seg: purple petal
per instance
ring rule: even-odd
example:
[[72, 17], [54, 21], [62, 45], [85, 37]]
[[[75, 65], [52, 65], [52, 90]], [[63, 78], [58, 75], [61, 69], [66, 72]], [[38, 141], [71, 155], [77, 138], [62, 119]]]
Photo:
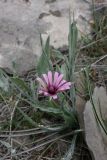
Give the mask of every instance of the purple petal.
[[49, 93], [48, 92], [44, 92], [42, 93], [46, 96], [49, 96]]
[[41, 87], [40, 86], [40, 90], [44, 92], [48, 92], [48, 88], [46, 87], [47, 88]]
[[39, 90], [39, 94], [43, 94], [43, 91], [41, 90]]
[[57, 78], [58, 80], [59, 73], [57, 72], [55, 72], [54, 77], [54, 85], [55, 85]]
[[63, 91], [68, 90], [71, 88], [69, 87], [61, 87], [56, 91], [60, 92], [58, 91]]
[[48, 80], [50, 85], [52, 85], [52, 72], [50, 70], [48, 73]]
[[68, 82], [58, 88], [58, 91], [62, 91], [70, 89], [71, 83], [72, 82]]
[[45, 74], [43, 74], [43, 77], [47, 85], [48, 85], [48, 76]]
[[63, 77], [63, 74], [60, 74], [56, 80], [55, 83], [56, 88], [57, 87], [61, 81]]
[[57, 95], [53, 95], [52, 97], [53, 99], [57, 99], [58, 98]]
[[43, 88], [46, 88], [46, 84], [42, 79], [38, 77], [36, 80], [38, 81]]
[[63, 86], [66, 85], [71, 86], [72, 83], [70, 82], [65, 83]]
[[62, 80], [59, 84], [58, 87], [62, 86], [64, 84], [68, 82], [66, 80]]

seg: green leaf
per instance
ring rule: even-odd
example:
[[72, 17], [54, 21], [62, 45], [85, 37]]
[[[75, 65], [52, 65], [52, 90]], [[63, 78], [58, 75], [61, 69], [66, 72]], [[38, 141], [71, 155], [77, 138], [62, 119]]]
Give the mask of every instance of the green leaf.
[[56, 132], [57, 132], [61, 131], [65, 129], [65, 126], [64, 125], [61, 125], [54, 127], [55, 126], [51, 127], [45, 127], [44, 125], [43, 129], [47, 131]]
[[65, 60], [65, 58], [63, 54], [59, 51], [55, 49], [52, 50], [53, 56], [55, 56], [55, 58], [57, 58], [61, 60]]
[[26, 83], [25, 84], [24, 80], [21, 79], [16, 77], [12, 77], [14, 78], [11, 78], [11, 80], [15, 85], [17, 88], [23, 92], [31, 93], [30, 92], [30, 90]]
[[35, 92], [37, 88], [37, 86], [35, 86], [35, 82], [31, 81], [30, 80], [30, 85], [31, 93], [33, 100], [35, 100], [36, 102], [37, 98], [37, 93], [35, 93]]
[[47, 55], [48, 58], [50, 58], [50, 37], [48, 37], [45, 44], [44, 50]]
[[37, 127], [39, 125], [34, 121], [25, 113], [18, 107], [16, 109], [24, 116], [25, 120], [29, 122], [32, 126]]
[[62, 111], [59, 106], [59, 108], [54, 107], [50, 104], [49, 104], [46, 102], [41, 102], [35, 101], [37, 102], [33, 101], [32, 100], [32, 99], [29, 100], [27, 99], [22, 98], [20, 99], [28, 103], [30, 106], [36, 108], [34, 109], [39, 109], [41, 111], [49, 113], [58, 114], [62, 115]]
[[9, 88], [9, 82], [7, 77], [4, 76], [6, 75], [2, 74], [4, 73], [0, 71], [0, 87], [3, 91], [8, 92]]
[[73, 135], [75, 136], [73, 138], [70, 146], [69, 149], [63, 159], [64, 160], [73, 160], [73, 157], [75, 149], [76, 143], [77, 135]]
[[[75, 63], [77, 51], [77, 45], [78, 31], [76, 26], [76, 22], [73, 22], [72, 25], [70, 21], [69, 28], [69, 57], [68, 62], [69, 60], [69, 65], [68, 76], [70, 81], [73, 82], [74, 82], [74, 77], [75, 67]], [[72, 103], [74, 109], [75, 107], [75, 96], [76, 98], [75, 92], [75, 88], [74, 85], [70, 91], [70, 98], [72, 99]]]
[[74, 128], [78, 128], [78, 123], [75, 110], [73, 109], [75, 108], [70, 108], [70, 110], [68, 110], [66, 106], [64, 107], [63, 108], [63, 116], [65, 121], [65, 125], [71, 128], [76, 127]]
[[60, 108], [55, 108], [47, 104], [43, 103], [38, 103], [40, 104], [35, 104], [35, 107], [41, 110], [41, 111], [55, 114], [62, 114], [62, 112]]
[[39, 62], [37, 66], [37, 71], [38, 75], [40, 75], [44, 73], [50, 71], [48, 70], [52, 70], [52, 64], [50, 58], [50, 44], [49, 46], [50, 42], [50, 38], [48, 37], [46, 42], [45, 45], [46, 46], [43, 46], [42, 39], [41, 40], [42, 50], [42, 54], [40, 58]]
[[61, 66], [60, 72], [64, 75], [64, 79], [67, 79], [67, 74], [66, 76], [67, 71], [67, 67], [65, 63]]
[[75, 65], [75, 61], [77, 49], [77, 44], [78, 32], [76, 24], [76, 22], [71, 23], [73, 24], [68, 24], [70, 25], [69, 30], [69, 54], [70, 66], [73, 67], [75, 67], [71, 65]]

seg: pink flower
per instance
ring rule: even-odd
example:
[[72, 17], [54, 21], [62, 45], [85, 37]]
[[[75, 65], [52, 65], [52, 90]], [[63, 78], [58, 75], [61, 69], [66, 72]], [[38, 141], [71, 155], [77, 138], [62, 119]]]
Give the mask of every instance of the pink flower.
[[63, 75], [58, 73], [59, 72], [55, 72], [53, 75], [51, 71], [49, 71], [48, 74], [42, 74], [42, 78], [39, 78], [38, 76], [37, 80], [40, 84], [40, 88], [39, 93], [45, 95], [45, 96], [49, 96], [54, 99], [57, 99], [57, 94], [58, 92], [62, 92], [66, 90], [70, 89], [71, 85], [71, 82], [67, 82], [66, 80], [63, 80]]

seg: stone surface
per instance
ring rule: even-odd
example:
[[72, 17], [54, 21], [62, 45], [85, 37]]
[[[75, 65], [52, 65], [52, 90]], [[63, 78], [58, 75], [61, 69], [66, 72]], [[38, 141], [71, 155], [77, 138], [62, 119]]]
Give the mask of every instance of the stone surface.
[[[95, 160], [107, 160], [107, 137], [101, 127], [96, 121], [94, 114], [92, 105], [90, 101], [88, 101], [85, 108], [84, 115], [85, 130], [86, 136], [86, 140], [88, 145], [90, 149], [93, 153]], [[97, 113], [99, 116], [100, 120], [101, 120], [101, 116], [102, 114], [103, 120], [107, 121], [107, 96], [106, 91], [103, 87], [97, 88], [97, 86], [94, 90], [93, 97], [93, 102], [94, 102]]]
[[31, 4], [26, 2], [22, 0], [4, 0], [0, 1], [0, 67], [4, 68], [5, 69], [9, 72], [13, 72], [14, 69], [12, 65], [13, 62], [16, 63], [16, 69], [19, 74], [22, 74], [31, 69], [34, 68], [35, 64], [37, 64], [37, 62], [41, 54], [41, 50], [39, 33], [38, 30], [37, 19], [40, 14], [42, 8], [44, 4], [44, 0], [41, 0], [41, 3], [37, 3], [37, 1], [33, 0]]
[[[48, 3], [47, 4], [48, 9], [49, 7], [47, 14], [48, 12], [47, 16], [46, 14], [42, 17], [42, 21], [49, 23], [50, 26], [43, 36], [46, 37], [47, 37], [47, 34], [49, 34], [51, 38], [51, 43], [54, 47], [58, 48], [68, 44], [68, 40], [69, 24], [69, 9], [71, 12], [71, 18], [73, 21], [73, 12], [74, 14], [74, 19], [76, 20], [78, 29], [79, 29], [79, 37], [83, 36], [88, 33], [90, 32], [90, 26], [88, 21], [92, 18], [91, 15], [90, 7], [90, 3], [85, 2], [87, 1], [81, 0], [54, 0], [53, 3]], [[49, 1], [51, 2], [51, 0]]]
[[86, 78], [85, 77], [84, 72], [80, 71], [82, 72], [77, 72], [75, 75], [75, 84], [78, 91], [76, 95], [76, 108], [78, 115], [78, 117], [81, 129], [82, 128], [84, 128], [84, 125], [83, 114], [86, 102], [84, 95], [86, 94], [85, 87], [84, 87], [86, 82]]
[[20, 75], [24, 73], [28, 70], [34, 68], [35, 64], [37, 64], [37, 60], [38, 61], [41, 54], [40, 37], [39, 38], [40, 32], [45, 40], [48, 34], [51, 38], [51, 43], [55, 48], [59, 48], [67, 45], [68, 43], [68, 33], [69, 23], [68, 25], [69, 19], [69, 7], [71, 11], [71, 18], [74, 10], [75, 19], [77, 22], [78, 27], [81, 33], [84, 34], [89, 33], [90, 29], [90, 28], [87, 22], [90, 18], [89, 3], [88, 3], [83, 0], [39, 0], [41, 1], [35, 0], [0, 0], [0, 67], [5, 68], [10, 72], [13, 72], [14, 68], [13, 69], [12, 63], [15, 62], [17, 67], [17, 71]]

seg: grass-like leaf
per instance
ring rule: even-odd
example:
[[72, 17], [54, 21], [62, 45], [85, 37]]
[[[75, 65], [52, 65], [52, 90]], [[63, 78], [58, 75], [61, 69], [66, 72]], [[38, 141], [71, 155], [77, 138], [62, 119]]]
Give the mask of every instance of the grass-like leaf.
[[40, 75], [49, 71], [50, 70], [52, 70], [52, 65], [50, 59], [50, 38], [48, 37], [46, 42], [45, 45], [45, 47], [42, 42], [42, 37], [41, 40], [42, 50], [42, 54], [40, 58], [39, 62], [37, 66], [37, 71], [38, 75]]
[[17, 88], [24, 93], [30, 93], [30, 89], [29, 88], [25, 82], [25, 81], [19, 78], [15, 77], [13, 77], [12, 79], [11, 77], [11, 82], [13, 82], [13, 83], [16, 87]]
[[74, 135], [70, 146], [66, 154], [62, 160], [73, 160], [73, 157], [75, 149], [76, 143], [77, 135]]
[[0, 88], [6, 92], [8, 92], [9, 88], [9, 82], [7, 76], [6, 77], [0, 69]]
[[[69, 65], [68, 76], [70, 81], [73, 82], [74, 82], [74, 78], [75, 64], [75, 60], [77, 52], [77, 43], [78, 31], [76, 26], [76, 22], [73, 22], [72, 25], [70, 21], [69, 28], [69, 57], [68, 62], [69, 60]], [[70, 96], [72, 100], [72, 104], [75, 109], [75, 88], [74, 85], [70, 91]]]
[[31, 120], [33, 119], [31, 118], [18, 107], [16, 109], [24, 116], [25, 120], [29, 122], [29, 125], [30, 123], [33, 127], [37, 127], [38, 125], [35, 121]]

